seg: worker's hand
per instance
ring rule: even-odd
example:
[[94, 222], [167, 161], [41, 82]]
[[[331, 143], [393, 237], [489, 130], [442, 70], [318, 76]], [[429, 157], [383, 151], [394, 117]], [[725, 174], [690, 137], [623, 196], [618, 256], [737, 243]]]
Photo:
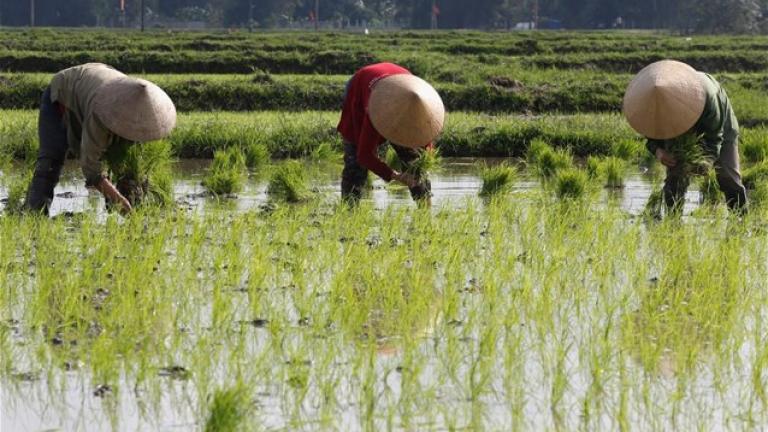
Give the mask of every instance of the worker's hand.
[[405, 185], [410, 188], [416, 187], [419, 183], [415, 176], [411, 174], [407, 173], [401, 173], [395, 172], [392, 178], [397, 181]]
[[96, 189], [102, 193], [106, 199], [119, 206], [119, 210], [121, 214], [126, 215], [132, 211], [132, 207], [130, 203], [114, 186], [107, 178], [102, 178], [100, 182], [97, 184]]
[[678, 164], [674, 156], [669, 152], [661, 148], [657, 148], [655, 153], [658, 160], [665, 166], [669, 168], [673, 168]]

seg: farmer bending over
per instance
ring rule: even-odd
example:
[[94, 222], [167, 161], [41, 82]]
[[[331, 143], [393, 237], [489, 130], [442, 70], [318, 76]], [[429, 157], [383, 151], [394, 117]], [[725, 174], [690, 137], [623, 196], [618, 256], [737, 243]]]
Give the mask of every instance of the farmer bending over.
[[106, 150], [113, 146], [156, 140], [166, 137], [175, 126], [176, 118], [175, 106], [165, 92], [151, 82], [130, 77], [104, 64], [90, 63], [63, 70], [54, 75], [50, 85], [44, 92], [41, 102], [38, 125], [40, 146], [32, 181], [27, 193], [24, 206], [27, 211], [48, 213], [53, 198], [54, 188], [58, 182], [63, 164], [68, 150], [78, 153], [81, 167], [86, 180], [86, 186], [100, 191], [106, 199], [119, 206], [123, 212], [131, 212], [131, 204], [103, 174], [101, 160]]
[[444, 120], [444, 107], [440, 97], [431, 85], [413, 75], [406, 69], [391, 63], [380, 63], [363, 67], [347, 82], [341, 119], [337, 129], [344, 139], [344, 167], [342, 175], [342, 199], [355, 204], [361, 198], [369, 169], [387, 182], [395, 180], [409, 187], [412, 196], [416, 201], [429, 200], [431, 193], [430, 183], [421, 172], [397, 172], [378, 158], [379, 146], [388, 140], [405, 167], [410, 167], [425, 147], [429, 147], [442, 129]]
[[629, 85], [624, 98], [623, 111], [630, 125], [638, 132], [648, 138], [646, 146], [667, 169], [667, 175], [663, 189], [664, 202], [667, 208], [676, 211], [681, 211], [691, 172], [687, 172], [669, 150], [675, 139], [687, 134], [698, 137], [705, 156], [713, 162], [719, 187], [725, 195], [729, 209], [739, 212], [745, 211], [747, 203], [746, 191], [741, 179], [738, 148], [739, 126], [726, 92], [714, 78], [707, 74], [698, 72], [686, 64], [677, 61], [665, 60], [650, 65], [640, 71]]

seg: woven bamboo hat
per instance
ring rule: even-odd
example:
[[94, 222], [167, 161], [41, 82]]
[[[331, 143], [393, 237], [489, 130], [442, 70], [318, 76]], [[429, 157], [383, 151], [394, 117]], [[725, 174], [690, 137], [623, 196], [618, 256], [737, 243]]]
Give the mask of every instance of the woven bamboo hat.
[[623, 111], [630, 125], [639, 133], [651, 139], [670, 139], [680, 136], [692, 128], [701, 116], [705, 107], [706, 96], [703, 82], [699, 73], [687, 64], [671, 60], [665, 60], [651, 64], [640, 71], [629, 85], [624, 96]]
[[444, 125], [445, 109], [443, 103], [439, 95], [433, 87], [425, 81], [415, 76], [406, 74], [399, 74], [386, 77], [379, 81], [374, 87], [369, 101], [368, 114], [374, 126], [379, 133], [388, 140], [399, 145], [414, 148], [424, 147], [433, 141], [440, 133]]
[[146, 80], [128, 77], [124, 77], [108, 81], [97, 90], [94, 100], [95, 105], [94, 110], [99, 119], [109, 130], [123, 138], [133, 141], [140, 142], [151, 141], [167, 137], [176, 125], [176, 110], [172, 101], [166, 93], [156, 85]]

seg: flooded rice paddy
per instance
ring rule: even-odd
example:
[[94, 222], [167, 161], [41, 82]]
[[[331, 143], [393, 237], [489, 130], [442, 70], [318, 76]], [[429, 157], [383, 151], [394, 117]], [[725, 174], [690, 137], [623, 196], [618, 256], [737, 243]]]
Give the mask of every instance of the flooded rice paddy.
[[[430, 175], [434, 206], [461, 206], [468, 199], [477, 198], [483, 182], [479, 176], [480, 164], [498, 164], [504, 159], [446, 158], [439, 171]], [[75, 163], [68, 163], [57, 189], [51, 215], [83, 212], [87, 209], [102, 212], [104, 207], [103, 199], [99, 195], [86, 189]], [[190, 209], [203, 209], [212, 202], [220, 202], [209, 195], [201, 182], [210, 160], [187, 159], [177, 162], [174, 167], [174, 194], [177, 203]], [[628, 174], [624, 188], [615, 190], [607, 189], [601, 195], [599, 201], [618, 201], [622, 209], [635, 216], [642, 212], [650, 194], [659, 183], [661, 172], [650, 173], [644, 168], [637, 167]], [[317, 198], [340, 199], [340, 166], [327, 163], [308, 163], [307, 168], [312, 174], [312, 186]], [[225, 198], [233, 208], [242, 211], [252, 210], [269, 202], [266, 176], [250, 175], [243, 191], [235, 196]], [[383, 209], [391, 205], [412, 205], [412, 199], [404, 187], [390, 186], [372, 175], [373, 187], [366, 196], [376, 208]], [[540, 181], [531, 174], [527, 178], [524, 174], [513, 186], [514, 191], [528, 191], [540, 188]], [[689, 213], [700, 201], [699, 194], [694, 184], [686, 197], [686, 209]], [[4, 185], [0, 185], [0, 200], [8, 195]], [[525, 173], [524, 166], [520, 164], [521, 171]]]
[[[767, 271], [764, 233], [746, 226], [758, 222], [736, 220], [717, 212], [689, 218], [684, 222], [650, 223], [638, 218], [653, 187], [651, 176], [636, 170], [621, 191], [604, 191], [586, 204], [561, 203], [542, 191], [537, 180], [523, 177], [505, 198], [488, 202], [475, 198], [481, 185], [475, 160], [449, 160], [441, 172], [431, 176], [434, 196], [432, 209], [416, 209], [406, 191], [375, 182], [369, 199], [357, 211], [337, 208], [339, 166], [311, 165], [315, 200], [297, 206], [269, 203], [265, 179], [254, 175], [238, 198], [219, 200], [206, 196], [200, 184], [205, 162], [185, 161], [176, 167], [175, 197], [181, 211], [140, 213], [126, 220], [102, 211], [103, 202], [85, 189], [72, 166], [58, 190], [51, 221], [0, 216], [0, 277], [4, 286], [0, 299], [0, 425], [3, 430], [205, 430], [221, 388], [237, 388], [246, 396], [236, 411], [243, 418], [237, 430], [667, 430], [760, 428], [766, 425], [768, 358], [763, 332], [768, 302], [764, 290]], [[694, 208], [699, 194], [690, 192], [688, 214]]]

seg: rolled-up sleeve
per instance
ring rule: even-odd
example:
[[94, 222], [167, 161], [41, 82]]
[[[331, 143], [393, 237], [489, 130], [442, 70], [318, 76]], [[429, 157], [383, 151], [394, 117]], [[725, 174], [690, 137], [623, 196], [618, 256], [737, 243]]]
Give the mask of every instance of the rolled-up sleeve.
[[93, 187], [97, 185], [101, 180], [103, 176], [103, 169], [101, 160], [105, 152], [112, 135], [106, 127], [92, 114], [84, 121], [82, 133], [82, 139], [80, 149], [80, 162], [82, 170], [86, 180], [86, 186]]

